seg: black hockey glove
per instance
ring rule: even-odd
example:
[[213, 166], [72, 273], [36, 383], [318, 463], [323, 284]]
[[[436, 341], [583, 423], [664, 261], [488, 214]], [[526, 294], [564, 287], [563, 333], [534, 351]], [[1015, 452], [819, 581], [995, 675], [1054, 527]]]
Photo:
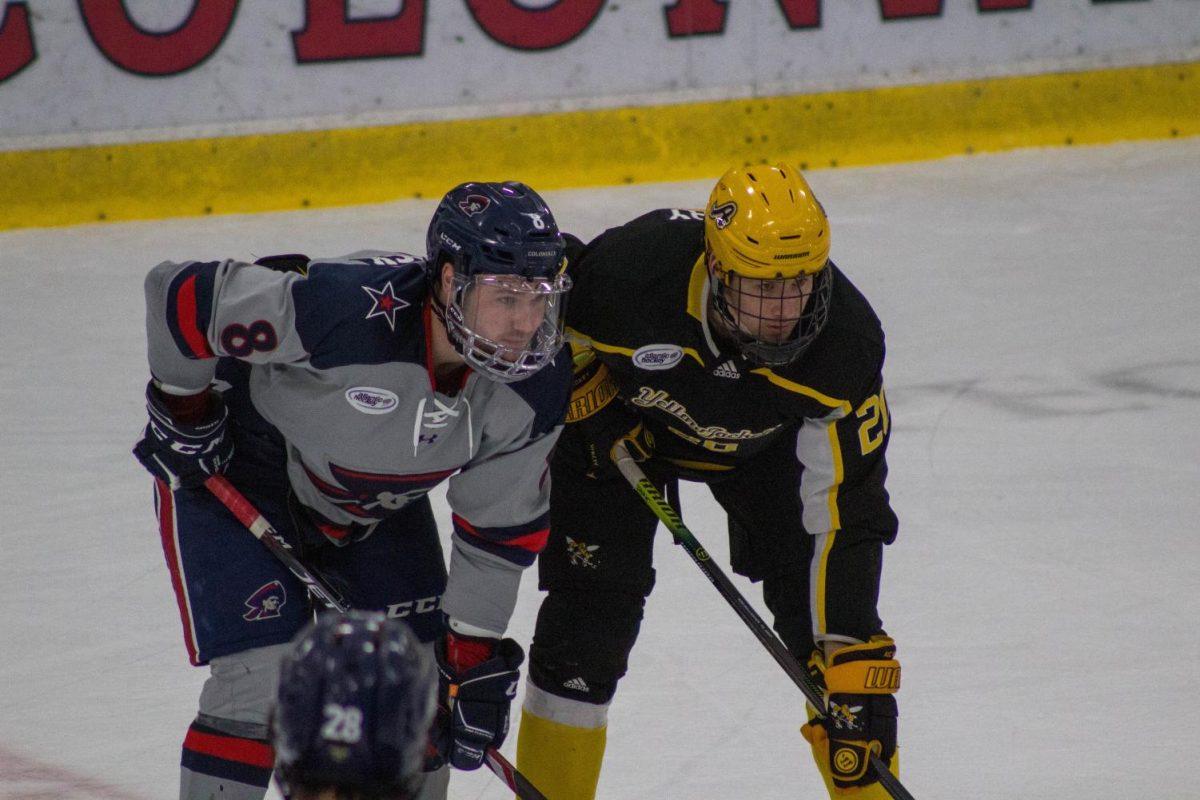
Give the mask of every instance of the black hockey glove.
[[889, 636], [874, 636], [870, 642], [840, 648], [830, 656], [824, 674], [828, 695], [828, 715], [824, 720], [811, 722], [801, 730], [812, 745], [815, 757], [826, 760], [829, 775], [837, 792], [848, 792], [875, 783], [878, 778], [870, 764], [870, 755], [875, 754], [886, 764], [892, 764], [897, 745], [897, 704], [893, 695], [900, 686], [900, 665], [895, 659], [895, 643]]
[[642, 462], [650, 458], [653, 450], [653, 438], [645, 429], [639, 415], [627, 408], [617, 395], [617, 386], [605, 365], [595, 358], [576, 372], [567, 419], [568, 429], [579, 445], [587, 476], [594, 479], [615, 473], [614, 447], [619, 443], [624, 443], [635, 462]]
[[440, 677], [439, 683], [440, 695], [437, 719], [431, 739], [438, 756], [426, 767], [433, 768], [447, 762], [457, 769], [474, 770], [482, 765], [486, 748], [501, 746], [508, 732], [510, 703], [516, 695], [524, 653], [515, 640], [475, 638], [449, 632], [434, 646]]
[[223, 473], [233, 455], [234, 443], [226, 434], [228, 411], [220, 394], [211, 390], [189, 398], [177, 398], [163, 395], [152, 380], [148, 385], [146, 394], [149, 423], [132, 453], [151, 474], [165, 482], [173, 490], [200, 486], [210, 476]]

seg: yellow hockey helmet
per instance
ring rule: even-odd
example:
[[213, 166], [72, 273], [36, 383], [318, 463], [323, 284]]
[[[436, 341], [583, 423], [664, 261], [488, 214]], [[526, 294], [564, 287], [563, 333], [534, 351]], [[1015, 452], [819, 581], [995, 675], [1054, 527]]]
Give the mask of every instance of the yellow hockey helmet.
[[723, 175], [711, 192], [705, 216], [705, 244], [707, 265], [711, 281], [712, 317], [748, 360], [770, 366], [781, 366], [795, 361], [819, 334], [828, 317], [832, 293], [832, 276], [829, 265], [830, 235], [827, 216], [801, 173], [786, 164], [733, 169]]
[[710, 196], [705, 221], [705, 236], [709, 250], [723, 268], [747, 278], [765, 280], [795, 277], [802, 273], [814, 274], [825, 268], [830, 249], [830, 230], [825, 213], [802, 174], [788, 165], [732, 168], [719, 179]]

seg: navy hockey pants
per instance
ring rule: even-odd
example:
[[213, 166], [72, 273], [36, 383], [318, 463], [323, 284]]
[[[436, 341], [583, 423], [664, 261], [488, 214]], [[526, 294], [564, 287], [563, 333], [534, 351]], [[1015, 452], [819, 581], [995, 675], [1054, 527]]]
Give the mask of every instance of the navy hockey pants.
[[[203, 665], [215, 657], [291, 640], [314, 613], [302, 584], [205, 488], [171, 492], [160, 482], [156, 488], [156, 504], [164, 553], [178, 604], [188, 656], [194, 665]], [[286, 506], [286, 487], [279, 484], [279, 476], [255, 476], [253, 466], [239, 469], [236, 457], [228, 477], [291, 544], [301, 561], [335, 587], [352, 607], [386, 611], [391, 617], [404, 618], [423, 641], [431, 641], [440, 629], [439, 602], [446, 583], [445, 562], [428, 498], [416, 500], [380, 524], [370, 537], [341, 547], [298, 535]]]

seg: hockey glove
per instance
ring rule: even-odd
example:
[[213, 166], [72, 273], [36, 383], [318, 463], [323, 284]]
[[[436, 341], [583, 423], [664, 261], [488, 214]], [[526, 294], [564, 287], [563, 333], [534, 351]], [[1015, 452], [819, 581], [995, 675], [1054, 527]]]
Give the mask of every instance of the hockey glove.
[[575, 373], [570, 406], [567, 416], [568, 429], [581, 445], [586, 474], [593, 479], [611, 475], [615, 469], [615, 448], [618, 443], [624, 443], [635, 461], [642, 462], [649, 458], [653, 449], [653, 439], [645, 429], [639, 416], [627, 408], [617, 395], [618, 388], [607, 367], [598, 359], [593, 359]]
[[895, 659], [895, 642], [887, 636], [877, 636], [867, 643], [841, 647], [830, 656], [824, 674], [828, 695], [828, 716], [823, 720], [811, 722], [801, 730], [816, 752], [826, 757], [831, 780], [838, 793], [850, 793], [876, 782], [877, 777], [870, 763], [872, 753], [890, 765], [896, 752], [897, 734], [897, 705], [893, 695], [900, 685], [900, 665]]
[[474, 770], [482, 765], [486, 748], [501, 746], [508, 732], [510, 704], [516, 694], [524, 652], [515, 640], [468, 637], [448, 632], [436, 643], [435, 651], [440, 677], [439, 683], [440, 695], [439, 710], [432, 737], [438, 758], [429, 767], [447, 762], [457, 769]]
[[223, 473], [233, 455], [234, 445], [226, 430], [228, 411], [220, 394], [211, 390], [187, 397], [165, 395], [150, 381], [146, 394], [149, 422], [140, 441], [136, 445], [132, 453], [151, 474], [165, 482], [173, 490], [198, 487], [210, 476]]

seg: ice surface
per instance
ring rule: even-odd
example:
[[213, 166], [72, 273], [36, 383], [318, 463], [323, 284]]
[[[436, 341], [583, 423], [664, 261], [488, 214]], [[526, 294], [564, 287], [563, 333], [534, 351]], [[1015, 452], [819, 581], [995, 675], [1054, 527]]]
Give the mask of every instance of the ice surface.
[[[906, 668], [900, 699], [904, 781], [918, 798], [1091, 800], [1200, 797], [1191, 759], [1200, 740], [1200, 696], [1196, 691], [1200, 623], [1200, 139], [1041, 151], [809, 174], [833, 222], [833, 256], [871, 299], [889, 334], [887, 380], [894, 417], [890, 486], [903, 531], [886, 556], [881, 612]], [[179, 747], [206, 672], [188, 667], [151, 508], [149, 481], [128, 453], [143, 423], [144, 347], [141, 277], [158, 260], [299, 252], [327, 256], [365, 247], [420, 249], [431, 200], [351, 209], [91, 226], [0, 233], [0, 798], [171, 798], [176, 790]], [[656, 551], [658, 581], [627, 678], [613, 708], [600, 797], [792, 800], [824, 796], [799, 731], [801, 696], [680, 550], [662, 532]], [[585, 238], [653, 207], [702, 205], [710, 182], [548, 192], [561, 225]], [[719, 560], [727, 558], [723, 516], [702, 487], [684, 491], [684, 518]], [[486, 770], [453, 778], [453, 798], [505, 798], [508, 792]], [[526, 580], [510, 633], [527, 642], [539, 599], [532, 573]], [[758, 588], [736, 579], [761, 610]]]

